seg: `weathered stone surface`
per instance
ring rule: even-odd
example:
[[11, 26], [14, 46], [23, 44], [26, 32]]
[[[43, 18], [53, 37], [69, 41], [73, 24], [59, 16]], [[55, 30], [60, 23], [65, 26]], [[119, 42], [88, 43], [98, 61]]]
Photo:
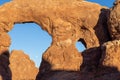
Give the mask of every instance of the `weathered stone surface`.
[[79, 71], [61, 71], [63, 70], [53, 71], [47, 72], [43, 74], [40, 74], [39, 78], [35, 80], [40, 80], [38, 79], [45, 80], [55, 80], [53, 79], [58, 80], [120, 80], [120, 66], [119, 62], [120, 54], [119, 56], [120, 50], [120, 40], [114, 40], [116, 41], [111, 41], [104, 44], [100, 47], [96, 47], [86, 50], [82, 53], [83, 57], [83, 62], [81, 66], [81, 70]]
[[110, 13], [109, 22], [108, 20], [109, 28], [108, 26], [110, 34], [112, 39], [115, 40], [116, 39], [120, 39], [120, 10], [119, 12], [120, 8], [120, 0], [116, 0], [115, 4], [114, 2], [114, 8], [113, 6]]
[[120, 40], [113, 40], [115, 41], [111, 41], [106, 43], [102, 46], [103, 51], [102, 49], [103, 52], [101, 53], [103, 54], [101, 59], [102, 65], [108, 67], [106, 66], [113, 67], [114, 67], [118, 69], [119, 72], [120, 70]]
[[10, 66], [9, 64], [12, 75], [12, 80], [35, 80], [37, 73], [38, 75], [38, 70], [35, 66], [34, 62], [31, 60], [30, 59], [28, 56], [28, 55], [25, 54], [21, 51], [14, 51], [16, 50], [12, 51], [11, 55], [10, 56], [10, 60], [9, 58], [10, 62]]
[[5, 32], [1, 32], [0, 30], [0, 54], [4, 53], [4, 52], [8, 51], [8, 47], [10, 46], [10, 38], [8, 34]]
[[9, 58], [10, 56], [8, 51], [3, 52], [0, 56], [0, 80], [12, 80], [11, 76], [12, 77], [11, 71], [9, 65], [10, 63]]
[[[111, 10], [107, 8], [101, 6], [97, 4], [81, 0], [57, 0], [59, 1], [53, 0], [14, 0], [2, 6], [0, 6], [0, 52], [1, 56], [6, 54], [3, 52], [8, 51], [9, 44], [11, 43], [10, 38], [7, 33], [8, 32], [12, 29], [14, 24], [17, 23], [32, 22], [36, 23], [42, 27], [42, 29], [47, 31], [52, 37], [53, 41], [51, 45], [43, 55], [42, 61], [41, 65], [39, 69], [39, 73], [37, 75], [37, 70], [34, 66], [33, 62], [30, 61], [28, 57], [21, 52], [13, 51], [10, 57], [10, 68], [8, 67], [9, 63], [4, 65], [3, 64], [2, 59], [0, 59], [0, 74], [3, 79], [4, 80], [4, 78], [10, 80], [12, 76], [12, 80], [25, 79], [25, 80], [29, 79], [33, 79], [40, 80], [120, 80], [120, 66], [119, 61], [120, 45], [119, 40], [114, 40], [115, 39], [119, 39], [120, 34], [119, 21], [119, 0], [117, 0], [114, 6]], [[86, 49], [84, 52], [80, 52], [76, 49], [75, 44], [78, 40], [82, 42], [85, 45]], [[114, 41], [110, 41], [112, 37]], [[9, 56], [5, 59], [8, 60]], [[27, 67], [26, 63], [27, 64], [30, 63]], [[8, 70], [4, 69], [7, 68]], [[26, 74], [28, 75], [23, 75]]]
[[74, 71], [73, 72], [71, 71], [55, 71], [51, 72], [45, 74], [47, 75], [42, 75], [44, 76], [39, 79], [36, 80], [93, 80], [91, 79], [95, 76], [93, 74], [89, 73], [82, 73]]
[[[108, 30], [104, 31], [105, 26], [106, 27], [107, 26], [102, 23], [106, 23], [106, 19], [102, 19], [98, 19], [101, 14], [105, 16], [105, 18], [106, 18], [106, 13], [103, 12], [105, 11], [100, 11], [104, 8], [97, 4], [84, 1], [76, 0], [62, 0], [58, 1], [52, 0], [41, 1], [37, 0], [36, 1], [32, 0], [15, 0], [0, 7], [0, 20], [1, 32], [7, 32], [11, 30], [14, 24], [15, 23], [30, 22], [34, 22], [38, 24], [52, 36], [53, 40], [52, 44], [51, 45], [47, 51], [43, 54], [43, 59], [48, 62], [51, 66], [50, 68], [42, 67], [47, 69], [43, 70], [43, 69], [41, 70], [45, 71], [49, 69], [54, 70], [60, 69], [61, 70], [76, 70], [76, 71], [80, 70], [80, 66], [82, 63], [82, 57], [79, 53], [75, 47], [76, 40], [77, 41], [82, 39], [85, 41], [86, 45], [87, 48], [94, 47], [101, 45], [104, 42], [108, 41], [109, 39], [106, 32]], [[101, 33], [101, 37], [99, 36]], [[100, 26], [98, 25], [101, 24]], [[6, 41], [9, 42], [11, 41]]]
[[83, 52], [82, 53], [83, 58], [83, 62], [81, 66], [81, 71], [84, 72], [96, 72], [98, 67], [99, 67], [99, 63], [102, 55], [102, 52], [101, 47], [96, 47], [88, 49]]

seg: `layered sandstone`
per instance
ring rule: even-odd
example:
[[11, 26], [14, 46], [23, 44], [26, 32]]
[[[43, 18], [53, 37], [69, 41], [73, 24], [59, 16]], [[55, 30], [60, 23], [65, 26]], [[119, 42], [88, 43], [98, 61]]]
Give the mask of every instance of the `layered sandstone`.
[[[5, 71], [0, 71], [5, 73], [0, 75], [3, 77], [4, 76], [5, 80], [7, 75], [11, 77], [11, 73], [13, 73], [13, 80], [18, 80], [18, 76], [21, 79], [31, 79], [31, 78], [27, 77], [30, 76], [31, 71], [28, 70], [30, 69], [34, 70], [33, 71], [32, 75], [34, 80], [36, 74], [36, 80], [118, 80], [120, 79], [119, 74], [120, 76], [119, 69], [120, 71], [119, 57], [120, 49], [119, 51], [120, 45], [119, 36], [120, 32], [119, 23], [119, 4], [120, 6], [119, 0], [116, 1], [113, 8], [111, 9], [106, 8], [99, 5], [98, 4], [85, 1], [81, 0], [57, 0], [59, 1], [53, 0], [14, 0], [8, 3], [7, 3], [0, 7], [0, 54], [3, 55], [6, 50], [7, 52], [11, 42], [10, 39], [9, 35], [6, 33], [8, 32], [12, 29], [14, 24], [17, 23], [33, 22], [36, 23], [41, 26], [43, 30], [47, 31], [52, 37], [52, 41], [53, 40], [51, 45], [43, 55], [42, 61], [41, 65], [39, 69], [39, 73], [37, 74], [37, 70], [31, 62], [26, 55], [23, 54], [23, 52], [19, 52], [13, 51], [10, 58], [10, 69], [7, 63], [5, 67], [9, 70], [8, 71], [4, 72]], [[78, 52], [78, 51], [75, 46], [76, 41], [81, 41], [84, 45], [86, 48], [86, 50], [82, 52]], [[1, 64], [0, 69], [4, 69], [5, 68], [1, 66], [5, 66], [5, 65]], [[24, 59], [18, 57], [18, 55], [20, 54]], [[23, 65], [25, 64], [30, 64], [27, 66]], [[21, 73], [17, 74], [17, 71]], [[6, 57], [9, 62], [8, 58], [10, 57]], [[18, 67], [18, 64], [22, 64], [20, 65]], [[27, 75], [22, 75], [25, 73]], [[18, 63], [16, 59], [17, 59], [18, 58]]]

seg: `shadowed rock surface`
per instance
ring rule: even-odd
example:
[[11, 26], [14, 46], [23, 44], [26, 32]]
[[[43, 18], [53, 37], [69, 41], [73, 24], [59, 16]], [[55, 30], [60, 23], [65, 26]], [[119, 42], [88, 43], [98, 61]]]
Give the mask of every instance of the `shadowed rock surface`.
[[10, 55], [8, 51], [3, 52], [0, 56], [0, 80], [12, 80], [12, 75], [11, 70], [9, 66], [10, 62], [9, 59]]
[[[34, 66], [33, 63], [31, 63], [29, 59], [24, 59], [17, 57], [15, 53], [22, 54], [22, 56], [20, 57], [26, 58], [26, 55], [23, 54], [23, 52], [19, 52], [13, 51], [10, 58], [10, 65], [8, 63], [7, 66], [8, 71], [7, 73], [6, 71], [4, 75], [0, 75], [3, 77], [7, 75], [5, 74], [16, 73], [8, 76], [12, 77], [12, 80], [16, 80], [25, 78], [25, 80], [29, 80], [30, 79], [29, 75], [31, 75], [30, 73], [33, 72], [31, 78], [34, 80], [36, 76], [36, 80], [120, 80], [120, 55], [119, 57], [120, 51], [120, 42], [119, 37], [120, 33], [119, 20], [119, 12], [120, 0], [116, 0], [114, 4], [113, 8], [109, 9], [106, 7], [101, 6], [95, 3], [88, 2], [83, 0], [29, 0], [14, 0], [8, 3], [7, 3], [2, 6], [0, 6], [0, 53], [2, 56], [6, 50], [7, 52], [11, 42], [9, 35], [6, 33], [8, 32], [13, 28], [14, 23], [19, 23], [34, 22], [41, 26], [43, 30], [47, 31], [52, 37], [52, 42], [51, 46], [47, 49], [45, 53], [43, 53], [42, 61], [38, 74], [36, 74], [37, 70]], [[86, 50], [82, 52], [78, 52], [78, 51], [75, 46], [76, 41], [82, 41], [86, 48]], [[22, 75], [18, 74], [16, 74], [17, 71], [22, 73]], [[16, 58], [18, 58], [19, 63], [18, 61], [17, 63]], [[28, 64], [27, 68], [24, 64]], [[29, 72], [29, 68], [33, 70]], [[18, 66], [18, 63], [22, 65]], [[23, 75], [24, 72], [27, 75]], [[8, 64], [10, 67], [9, 69]], [[3, 65], [2, 63], [1, 66]]]

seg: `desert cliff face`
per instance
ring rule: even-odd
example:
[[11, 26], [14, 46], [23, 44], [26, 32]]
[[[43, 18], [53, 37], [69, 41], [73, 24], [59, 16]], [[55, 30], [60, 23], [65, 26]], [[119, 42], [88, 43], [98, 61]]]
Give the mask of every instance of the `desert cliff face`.
[[[120, 46], [119, 35], [120, 30], [119, 29], [119, 4], [120, 6], [119, 0], [116, 1], [114, 7], [111, 9], [106, 8], [94, 3], [89, 2], [81, 0], [62, 0], [58, 1], [54, 0], [40, 0], [42, 1], [36, 0], [14, 0], [2, 6], [0, 6], [0, 52], [1, 56], [3, 55], [7, 56], [6, 58], [9, 63], [3, 64], [4, 60], [4, 59], [0, 60], [0, 72], [1, 78], [5, 78], [6, 80], [6, 76], [10, 76], [8, 80], [14, 80], [23, 79], [28, 80], [31, 78], [27, 76], [31, 75], [32, 80], [33, 79], [40, 80], [116, 80], [120, 79], [119, 75], [120, 76], [119, 72], [120, 70], [119, 57], [120, 49], [119, 51]], [[53, 41], [51, 45], [43, 55], [41, 66], [40, 66], [38, 74], [34, 64], [29, 59], [24, 59], [25, 63], [20, 60], [25, 57], [27, 56], [22, 52], [13, 51], [10, 55], [10, 57], [6, 55], [5, 54], [9, 47], [11, 42], [10, 39], [9, 35], [6, 33], [8, 32], [12, 29], [14, 24], [17, 23], [23, 23], [25, 22], [34, 22], [41, 26], [43, 30], [47, 31], [52, 37]], [[82, 52], [78, 52], [78, 51], [75, 46], [76, 41], [81, 41], [86, 46], [86, 50]], [[4, 67], [5, 65], [8, 70], [4, 71]], [[24, 66], [24, 64], [28, 64], [28, 66]], [[19, 75], [15, 73], [20, 72]], [[18, 66], [18, 63], [22, 65]], [[21, 56], [18, 55], [20, 54]]]

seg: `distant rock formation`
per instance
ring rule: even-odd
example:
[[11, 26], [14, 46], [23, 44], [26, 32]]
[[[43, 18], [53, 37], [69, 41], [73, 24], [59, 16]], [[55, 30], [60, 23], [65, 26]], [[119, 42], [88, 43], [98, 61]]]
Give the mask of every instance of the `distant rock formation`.
[[[51, 45], [43, 55], [42, 62], [37, 75], [36, 74], [37, 71], [33, 64], [29, 65], [28, 67], [23, 65], [19, 65], [19, 67], [18, 68], [18, 63], [14, 62], [14, 57], [11, 57], [17, 55], [14, 53], [19, 53], [23, 55], [22, 57], [24, 58], [24, 55], [20, 52], [16, 52], [16, 51], [11, 54], [10, 61], [10, 68], [9, 68], [8, 64], [6, 64], [8, 69], [9, 69], [5, 74], [10, 74], [9, 72], [10, 69], [12, 73], [16, 73], [16, 71], [21, 72], [19, 71], [20, 69], [23, 73], [24, 72], [23, 68], [27, 69], [30, 66], [30, 69], [35, 70], [35, 73], [33, 73], [34, 78], [36, 76], [36, 80], [119, 80], [120, 78], [120, 65], [119, 63], [120, 59], [119, 55], [120, 51], [120, 35], [119, 18], [120, 0], [116, 0], [114, 4], [113, 8], [110, 9], [106, 7], [101, 6], [95, 3], [88, 2], [83, 0], [57, 0], [59, 1], [53, 0], [14, 0], [0, 7], [0, 53], [2, 56], [6, 50], [7, 52], [11, 42], [10, 39], [9, 35], [6, 33], [8, 32], [12, 29], [14, 24], [17, 23], [33, 22], [36, 23], [41, 26], [43, 30], [47, 31], [52, 37], [53, 41]], [[82, 52], [78, 52], [74, 44], [78, 41], [84, 42], [83, 43], [86, 48], [86, 50]], [[26, 77], [31, 73], [28, 69], [28, 74], [26, 73], [27, 75], [8, 75], [14, 77], [13, 80], [17, 80], [16, 77], [17, 76], [20, 78], [31, 79]], [[29, 64], [30, 61], [26, 61], [25, 63], [22, 62], [21, 58], [18, 57], [18, 60], [21, 64]], [[17, 69], [20, 68], [19, 70]], [[33, 65], [33, 69], [32, 68]]]
[[12, 52], [9, 56], [9, 52], [7, 51], [1, 54], [0, 57], [0, 80], [35, 80], [36, 78], [37, 73], [38, 75], [38, 68], [36, 68], [34, 62], [29, 59], [31, 58], [27, 57], [29, 56], [23, 53], [25, 52], [19, 51], [13, 50], [15, 51], [12, 51]]
[[38, 68], [36, 68], [34, 62], [31, 60], [30, 59], [28, 55], [24, 54], [24, 52], [20, 51], [14, 51], [16, 50], [12, 51], [12, 52], [9, 59], [10, 61], [10, 65], [9, 66], [12, 73], [12, 80], [35, 80], [36, 76], [38, 73]]

